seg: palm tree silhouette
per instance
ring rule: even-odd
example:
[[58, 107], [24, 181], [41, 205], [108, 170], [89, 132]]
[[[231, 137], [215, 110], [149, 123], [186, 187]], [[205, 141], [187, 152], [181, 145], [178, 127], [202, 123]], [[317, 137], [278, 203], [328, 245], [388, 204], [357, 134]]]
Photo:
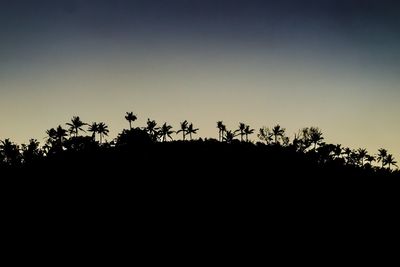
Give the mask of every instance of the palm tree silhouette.
[[333, 153], [334, 151], [334, 157], [336, 158], [340, 158], [342, 154], [342, 149], [341, 144], [337, 144], [337, 146], [336, 144]]
[[224, 136], [223, 139], [225, 141], [227, 142], [225, 143], [232, 143], [234, 139], [237, 135], [237, 133], [236, 135], [237, 131], [231, 132], [233, 131], [229, 130], [227, 131], [226, 131]]
[[261, 141], [265, 141], [268, 145], [269, 144], [273, 141], [272, 135], [273, 137], [273, 135], [270, 129], [264, 126], [265, 127], [260, 128], [257, 136]]
[[360, 148], [356, 151], [358, 152], [358, 156], [361, 161], [361, 166], [364, 166], [364, 160], [365, 158], [368, 154], [367, 150], [363, 148]]
[[70, 132], [74, 133], [76, 138], [78, 135], [78, 130], [86, 132], [85, 131], [82, 127], [86, 125], [88, 125], [87, 124], [81, 121], [79, 116], [73, 116], [72, 120], [71, 118], [71, 123], [66, 123], [69, 127], [70, 125]]
[[170, 135], [174, 133], [175, 132], [171, 129], [174, 128], [170, 125], [167, 125], [167, 123], [164, 123], [161, 128], [159, 133], [162, 137], [162, 141], [165, 142], [167, 139], [168, 136], [171, 140], [173, 140], [172, 136]]
[[98, 134], [99, 125], [95, 122], [94, 122], [89, 126], [88, 131], [91, 132], [92, 132], [92, 137], [95, 142], [95, 136], [97, 132]]
[[64, 142], [64, 137], [68, 136], [67, 135], [67, 131], [60, 126], [62, 125], [59, 125], [56, 130], [55, 135], [57, 142], [59, 147], [62, 148], [63, 140]]
[[244, 132], [246, 136], [246, 142], [250, 141], [248, 140], [248, 136], [254, 133], [254, 129], [250, 129], [250, 126], [248, 125], [247, 124], [244, 130]]
[[40, 148], [39, 145], [41, 144], [35, 139], [30, 139], [28, 144], [22, 144], [22, 154], [24, 162], [24, 163], [28, 163], [43, 156], [43, 152]]
[[183, 136], [183, 141], [185, 141], [185, 139], [188, 127], [188, 121], [186, 120], [180, 123], [180, 125], [181, 129], [176, 132], [176, 134], [179, 134], [181, 131]]
[[374, 161], [375, 161], [375, 157], [371, 155], [366, 155], [365, 159], [366, 163], [367, 161], [370, 166], [371, 166]]
[[108, 127], [104, 122], [100, 122], [98, 125], [98, 131], [100, 138], [100, 144], [102, 144], [102, 137], [104, 136], [108, 136], [109, 130], [108, 131]]
[[157, 124], [155, 120], [150, 120], [148, 117], [147, 122], [147, 127], [142, 128], [149, 134], [153, 141], [156, 141], [157, 139], [159, 127], [155, 127], [157, 126]]
[[192, 139], [192, 134], [197, 134], [197, 131], [200, 129], [196, 128], [196, 130], [193, 125], [193, 123], [190, 123], [187, 129], [187, 133], [189, 134], [190, 138], [191, 141]]
[[351, 156], [353, 152], [351, 148], [347, 147], [345, 149], [344, 147], [343, 154], [346, 155], [345, 160], [346, 158], [346, 163], [348, 164], [352, 163], [351, 160]]
[[53, 128], [50, 129], [46, 131], [47, 137], [46, 136], [47, 140], [47, 143], [51, 144], [56, 141], [57, 137], [57, 133], [55, 129]]
[[382, 148], [381, 148], [379, 149], [378, 150], [377, 161], [380, 162], [382, 162], [382, 166], [381, 166], [383, 169], [386, 164], [386, 158], [388, 154], [388, 151], [386, 149]]
[[388, 168], [389, 170], [391, 169], [391, 165], [398, 167], [396, 164], [397, 164], [397, 163], [394, 158], [392, 154], [389, 154], [386, 156], [385, 163], [388, 164]]
[[217, 121], [217, 127], [219, 130], [219, 141], [222, 141], [224, 134], [226, 130], [226, 126], [223, 123], [223, 121]]
[[62, 125], [59, 125], [56, 129], [52, 128], [46, 131], [47, 136], [48, 135], [47, 139], [47, 143], [50, 145], [59, 149], [62, 149], [62, 145], [65, 137], [67, 136], [67, 131], [60, 126]]
[[126, 112], [126, 114], [125, 119], [129, 122], [130, 130], [132, 129], [132, 125], [131, 127], [132, 122], [136, 121], [137, 120], [137, 116], [132, 113], [134, 112]]
[[311, 143], [315, 144], [314, 145], [314, 150], [316, 150], [317, 144], [318, 146], [323, 139], [322, 133], [319, 128], [315, 127], [311, 127], [309, 130], [309, 135]]
[[240, 131], [239, 135], [240, 133], [241, 142], [243, 142], [243, 137], [245, 134], [244, 132], [246, 127], [245, 123], [239, 123], [239, 126], [238, 131]]
[[20, 163], [20, 155], [19, 146], [10, 141], [8, 138], [4, 140], [5, 141], [0, 140], [0, 151], [5, 162], [10, 165], [15, 165], [19, 163]]
[[278, 138], [281, 137], [283, 139], [285, 131], [285, 128], [280, 128], [282, 127], [278, 124], [272, 128], [272, 135], [274, 136], [275, 144], [279, 144]]

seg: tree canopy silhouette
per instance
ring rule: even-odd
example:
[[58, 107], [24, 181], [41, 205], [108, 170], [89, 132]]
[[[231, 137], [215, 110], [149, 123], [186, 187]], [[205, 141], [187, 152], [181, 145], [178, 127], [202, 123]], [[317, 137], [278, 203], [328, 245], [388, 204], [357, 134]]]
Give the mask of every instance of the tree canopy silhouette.
[[[217, 121], [218, 140], [211, 138], [193, 140], [193, 136], [200, 130], [186, 120], [180, 123], [180, 129], [175, 132], [172, 125], [165, 122], [161, 127], [157, 127], [156, 120], [147, 119], [146, 126], [133, 128], [131, 123], [138, 118], [131, 112], [127, 112], [125, 118], [129, 123], [129, 129], [125, 129], [110, 141], [104, 139], [109, 135], [109, 127], [103, 122], [94, 122], [89, 125], [83, 122], [79, 116], [74, 116], [67, 125], [72, 136], [60, 125], [54, 128], [46, 130], [46, 140], [43, 146], [35, 139], [30, 139], [27, 144], [17, 145], [7, 138], [0, 141], [0, 172], [10, 169], [40, 169], [44, 174], [53, 168], [58, 171], [73, 166], [83, 168], [95, 168], [100, 162], [103, 171], [108, 169], [116, 171], [132, 164], [139, 168], [148, 168], [161, 173], [162, 170], [183, 168], [187, 171], [196, 170], [204, 172], [210, 168], [220, 170], [220, 176], [248, 177], [250, 172], [257, 175], [265, 170], [272, 174], [283, 171], [286, 175], [333, 176], [371, 177], [400, 176], [397, 163], [393, 155], [381, 147], [376, 154], [371, 154], [364, 148], [353, 149], [336, 144], [325, 143], [322, 131], [316, 127], [308, 127], [300, 129], [291, 140], [283, 127], [278, 124], [271, 128], [263, 126], [257, 131], [258, 142], [250, 139], [255, 130], [245, 123], [241, 122], [236, 130], [228, 130], [223, 121]], [[182, 134], [182, 141], [173, 141], [173, 133]], [[79, 135], [87, 125], [90, 136]], [[96, 135], [100, 137], [96, 142]], [[239, 165], [234, 165], [235, 160]]]

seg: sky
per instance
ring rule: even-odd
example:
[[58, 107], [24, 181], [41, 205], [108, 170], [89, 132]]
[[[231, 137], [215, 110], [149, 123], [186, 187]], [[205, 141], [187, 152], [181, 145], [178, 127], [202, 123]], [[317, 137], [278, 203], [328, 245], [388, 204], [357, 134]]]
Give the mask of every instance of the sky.
[[0, 139], [9, 138], [18, 143], [25, 143], [32, 137], [44, 143], [45, 131], [60, 124], [64, 126], [73, 116], [78, 115], [87, 123], [103, 121], [110, 126], [110, 140], [129, 125], [124, 117], [126, 111], [133, 111], [139, 118], [133, 125], [144, 126], [147, 118], [155, 119], [159, 124], [167, 122], [177, 128], [180, 122], [186, 119], [200, 129], [198, 136], [218, 138], [216, 121], [222, 120], [230, 130], [236, 128], [241, 121], [257, 129], [263, 126], [271, 127], [278, 123], [285, 127], [290, 138], [302, 127], [317, 126], [323, 131], [326, 141], [354, 148], [367, 148], [372, 154], [384, 146], [400, 160], [400, 52], [400, 2], [392, 0], [139, 0], [34, 0], [0, 0]]

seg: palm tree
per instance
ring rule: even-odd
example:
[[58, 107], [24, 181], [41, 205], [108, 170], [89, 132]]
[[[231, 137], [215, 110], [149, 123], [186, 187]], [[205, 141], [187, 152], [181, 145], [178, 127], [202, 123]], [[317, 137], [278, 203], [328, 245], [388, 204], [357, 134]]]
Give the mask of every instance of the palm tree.
[[43, 152], [40, 148], [39, 145], [41, 144], [35, 139], [30, 139], [28, 144], [22, 144], [22, 154], [24, 163], [28, 163], [33, 161], [43, 156]]
[[241, 142], [243, 142], [243, 137], [245, 134], [244, 132], [246, 127], [245, 123], [239, 123], [239, 127], [237, 131], [240, 131], [240, 134]]
[[340, 158], [342, 154], [342, 149], [341, 144], [337, 144], [337, 146], [336, 144], [333, 152], [334, 152], [335, 159], [336, 158]]
[[225, 133], [225, 137], [224, 135], [223, 140], [227, 142], [228, 143], [232, 143], [232, 142], [237, 135], [237, 133], [236, 135], [237, 131], [231, 132], [233, 131], [228, 130], [230, 131], [226, 131]]
[[348, 164], [352, 163], [351, 160], [351, 156], [353, 152], [351, 148], [347, 147], [343, 149], [343, 154], [346, 155], [346, 163]]
[[226, 130], [226, 127], [223, 123], [223, 121], [217, 121], [217, 127], [219, 130], [219, 141], [222, 141], [222, 139]]
[[150, 136], [153, 140], [154, 141], [158, 140], [157, 139], [159, 127], [155, 127], [157, 126], [157, 124], [155, 120], [150, 120], [148, 117], [147, 123], [147, 127], [144, 127], [144, 129]]
[[107, 137], [109, 132], [108, 127], [104, 122], [100, 122], [98, 125], [98, 132], [100, 136], [100, 144], [102, 144], [102, 138], [105, 134], [105, 137], [106, 135]]
[[136, 121], [137, 120], [137, 116], [132, 113], [134, 112], [126, 112], [126, 114], [125, 119], [129, 122], [130, 130], [132, 129], [132, 125], [131, 127], [132, 122]]
[[285, 132], [285, 128], [280, 128], [282, 127], [278, 124], [272, 128], [272, 135], [274, 136], [275, 144], [279, 144], [278, 138], [281, 137], [283, 139]]
[[188, 127], [188, 121], [186, 120], [180, 123], [180, 125], [181, 129], [176, 132], [176, 134], [179, 134], [181, 131], [183, 136], [183, 141], [185, 141], [185, 139]]
[[187, 133], [189, 134], [190, 138], [191, 141], [192, 139], [192, 134], [197, 134], [198, 129], [199, 130], [198, 128], [194, 128], [193, 123], [190, 123], [187, 129]]
[[390, 171], [391, 165], [398, 167], [396, 164], [397, 164], [397, 163], [394, 158], [392, 154], [389, 154], [386, 156], [385, 163], [388, 164], [388, 168]]
[[388, 154], [388, 151], [386, 149], [382, 148], [378, 149], [377, 161], [380, 162], [382, 162], [382, 167], [383, 169], [386, 164], [386, 158]]
[[175, 132], [173, 131], [172, 130], [173, 127], [171, 125], [167, 125], [167, 123], [164, 123], [161, 128], [160, 131], [160, 135], [162, 136], [162, 140], [164, 143], [167, 139], [168, 136], [171, 140], [173, 139], [171, 135], [172, 134]]
[[21, 162], [20, 159], [21, 154], [20, 156], [19, 146], [10, 141], [10, 139], [5, 139], [4, 141], [0, 140], [0, 152], [3, 158], [7, 164], [11, 165], [15, 165]]
[[98, 130], [99, 124], [98, 124], [95, 122], [94, 122], [89, 126], [88, 131], [91, 132], [92, 132], [92, 137], [95, 142], [95, 136], [97, 132], [98, 134]]
[[365, 161], [369, 163], [370, 166], [372, 166], [372, 164], [375, 160], [375, 157], [371, 155], [366, 155], [365, 160]]
[[311, 143], [315, 144], [314, 145], [314, 150], [316, 150], [317, 144], [318, 146], [323, 139], [322, 133], [319, 128], [315, 127], [311, 127], [309, 130], [309, 135]]
[[246, 136], [246, 142], [248, 142], [248, 136], [254, 133], [254, 129], [250, 129], [250, 126], [248, 125], [246, 125], [244, 132]]
[[356, 151], [358, 152], [358, 156], [361, 161], [361, 165], [363, 168], [364, 164], [364, 160], [365, 158], [368, 154], [367, 150], [363, 148], [360, 148]]
[[273, 139], [272, 138], [273, 135], [270, 129], [264, 126], [265, 127], [260, 128], [259, 131], [258, 135], [257, 135], [260, 140], [264, 141], [268, 144], [270, 144], [271, 143]]
[[47, 137], [44, 138], [47, 138], [47, 142], [48, 144], [52, 144], [55, 140], [56, 142], [57, 137], [57, 133], [55, 129], [53, 128], [50, 129], [46, 131]]
[[58, 142], [59, 147], [62, 147], [62, 144], [64, 140], [64, 137], [68, 136], [67, 135], [67, 131], [60, 126], [62, 125], [59, 125], [55, 131], [55, 135], [56, 139]]
[[82, 127], [88, 124], [81, 121], [79, 116], [73, 116], [72, 120], [71, 118], [71, 123], [66, 123], [69, 127], [70, 125], [70, 132], [74, 133], [76, 138], [78, 135], [78, 130], [86, 132], [85, 131]]

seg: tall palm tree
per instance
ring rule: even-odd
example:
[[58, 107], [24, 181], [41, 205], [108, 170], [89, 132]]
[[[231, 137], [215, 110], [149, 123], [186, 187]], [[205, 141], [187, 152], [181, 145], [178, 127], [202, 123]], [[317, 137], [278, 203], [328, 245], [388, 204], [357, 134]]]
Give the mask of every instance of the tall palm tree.
[[224, 134], [226, 130], [226, 126], [223, 123], [223, 121], [217, 121], [217, 127], [219, 130], [219, 141], [222, 141]]
[[78, 136], [78, 132], [81, 131], [85, 131], [82, 127], [88, 124], [83, 122], [82, 122], [79, 116], [73, 116], [72, 120], [71, 118], [71, 123], [66, 123], [69, 127], [70, 125], [70, 132], [74, 133], [76, 138]]
[[198, 129], [199, 130], [198, 128], [194, 128], [193, 123], [190, 123], [187, 129], [187, 133], [189, 134], [190, 138], [191, 141], [192, 139], [192, 134], [197, 134]]
[[388, 154], [388, 151], [386, 149], [382, 148], [378, 149], [377, 161], [380, 162], [382, 162], [382, 167], [383, 169], [386, 164], [386, 158]]
[[100, 144], [102, 144], [102, 137], [104, 136], [108, 136], [109, 131], [108, 127], [104, 122], [100, 122], [98, 125], [98, 131], [100, 138]]
[[132, 129], [132, 125], [131, 127], [132, 122], [136, 121], [137, 120], [137, 116], [132, 113], [134, 112], [126, 112], [126, 114], [125, 119], [129, 122], [130, 130]]
[[279, 144], [278, 137], [283, 138], [285, 133], [285, 128], [283, 128], [278, 124], [272, 128], [272, 135], [274, 136], [275, 144]]
[[246, 136], [246, 142], [250, 141], [248, 140], [248, 136], [252, 134], [253, 134], [255, 130], [254, 129], [250, 129], [250, 126], [248, 125], [246, 125], [244, 132]]
[[95, 137], [96, 133], [98, 133], [99, 126], [100, 125], [95, 122], [94, 122], [90, 125], [89, 126], [88, 131], [91, 132], [92, 132], [92, 137], [95, 142]]
[[240, 133], [241, 142], [243, 142], [243, 136], [245, 135], [245, 131], [246, 125], [245, 123], [239, 123], [239, 126], [238, 131], [240, 131], [239, 135]]
[[162, 140], [164, 143], [167, 139], [168, 136], [171, 140], [173, 139], [171, 135], [172, 134], [175, 132], [171, 129], [174, 128], [170, 125], [167, 125], [167, 123], [164, 123], [161, 128], [160, 131], [160, 135], [162, 136]]
[[389, 170], [391, 169], [391, 165], [398, 167], [396, 164], [398, 163], [395, 160], [395, 159], [392, 154], [389, 154], [386, 156], [385, 163], [388, 164], [388, 168]]
[[185, 141], [185, 139], [188, 127], [188, 121], [186, 120], [180, 123], [180, 128], [181, 126], [180, 130], [177, 131], [176, 134], [179, 134], [181, 131], [183, 136], [183, 141]]
[[315, 127], [311, 127], [309, 130], [309, 135], [311, 143], [315, 144], [314, 145], [314, 150], [316, 150], [317, 145], [319, 145], [324, 138], [323, 139], [322, 133], [319, 128]]

